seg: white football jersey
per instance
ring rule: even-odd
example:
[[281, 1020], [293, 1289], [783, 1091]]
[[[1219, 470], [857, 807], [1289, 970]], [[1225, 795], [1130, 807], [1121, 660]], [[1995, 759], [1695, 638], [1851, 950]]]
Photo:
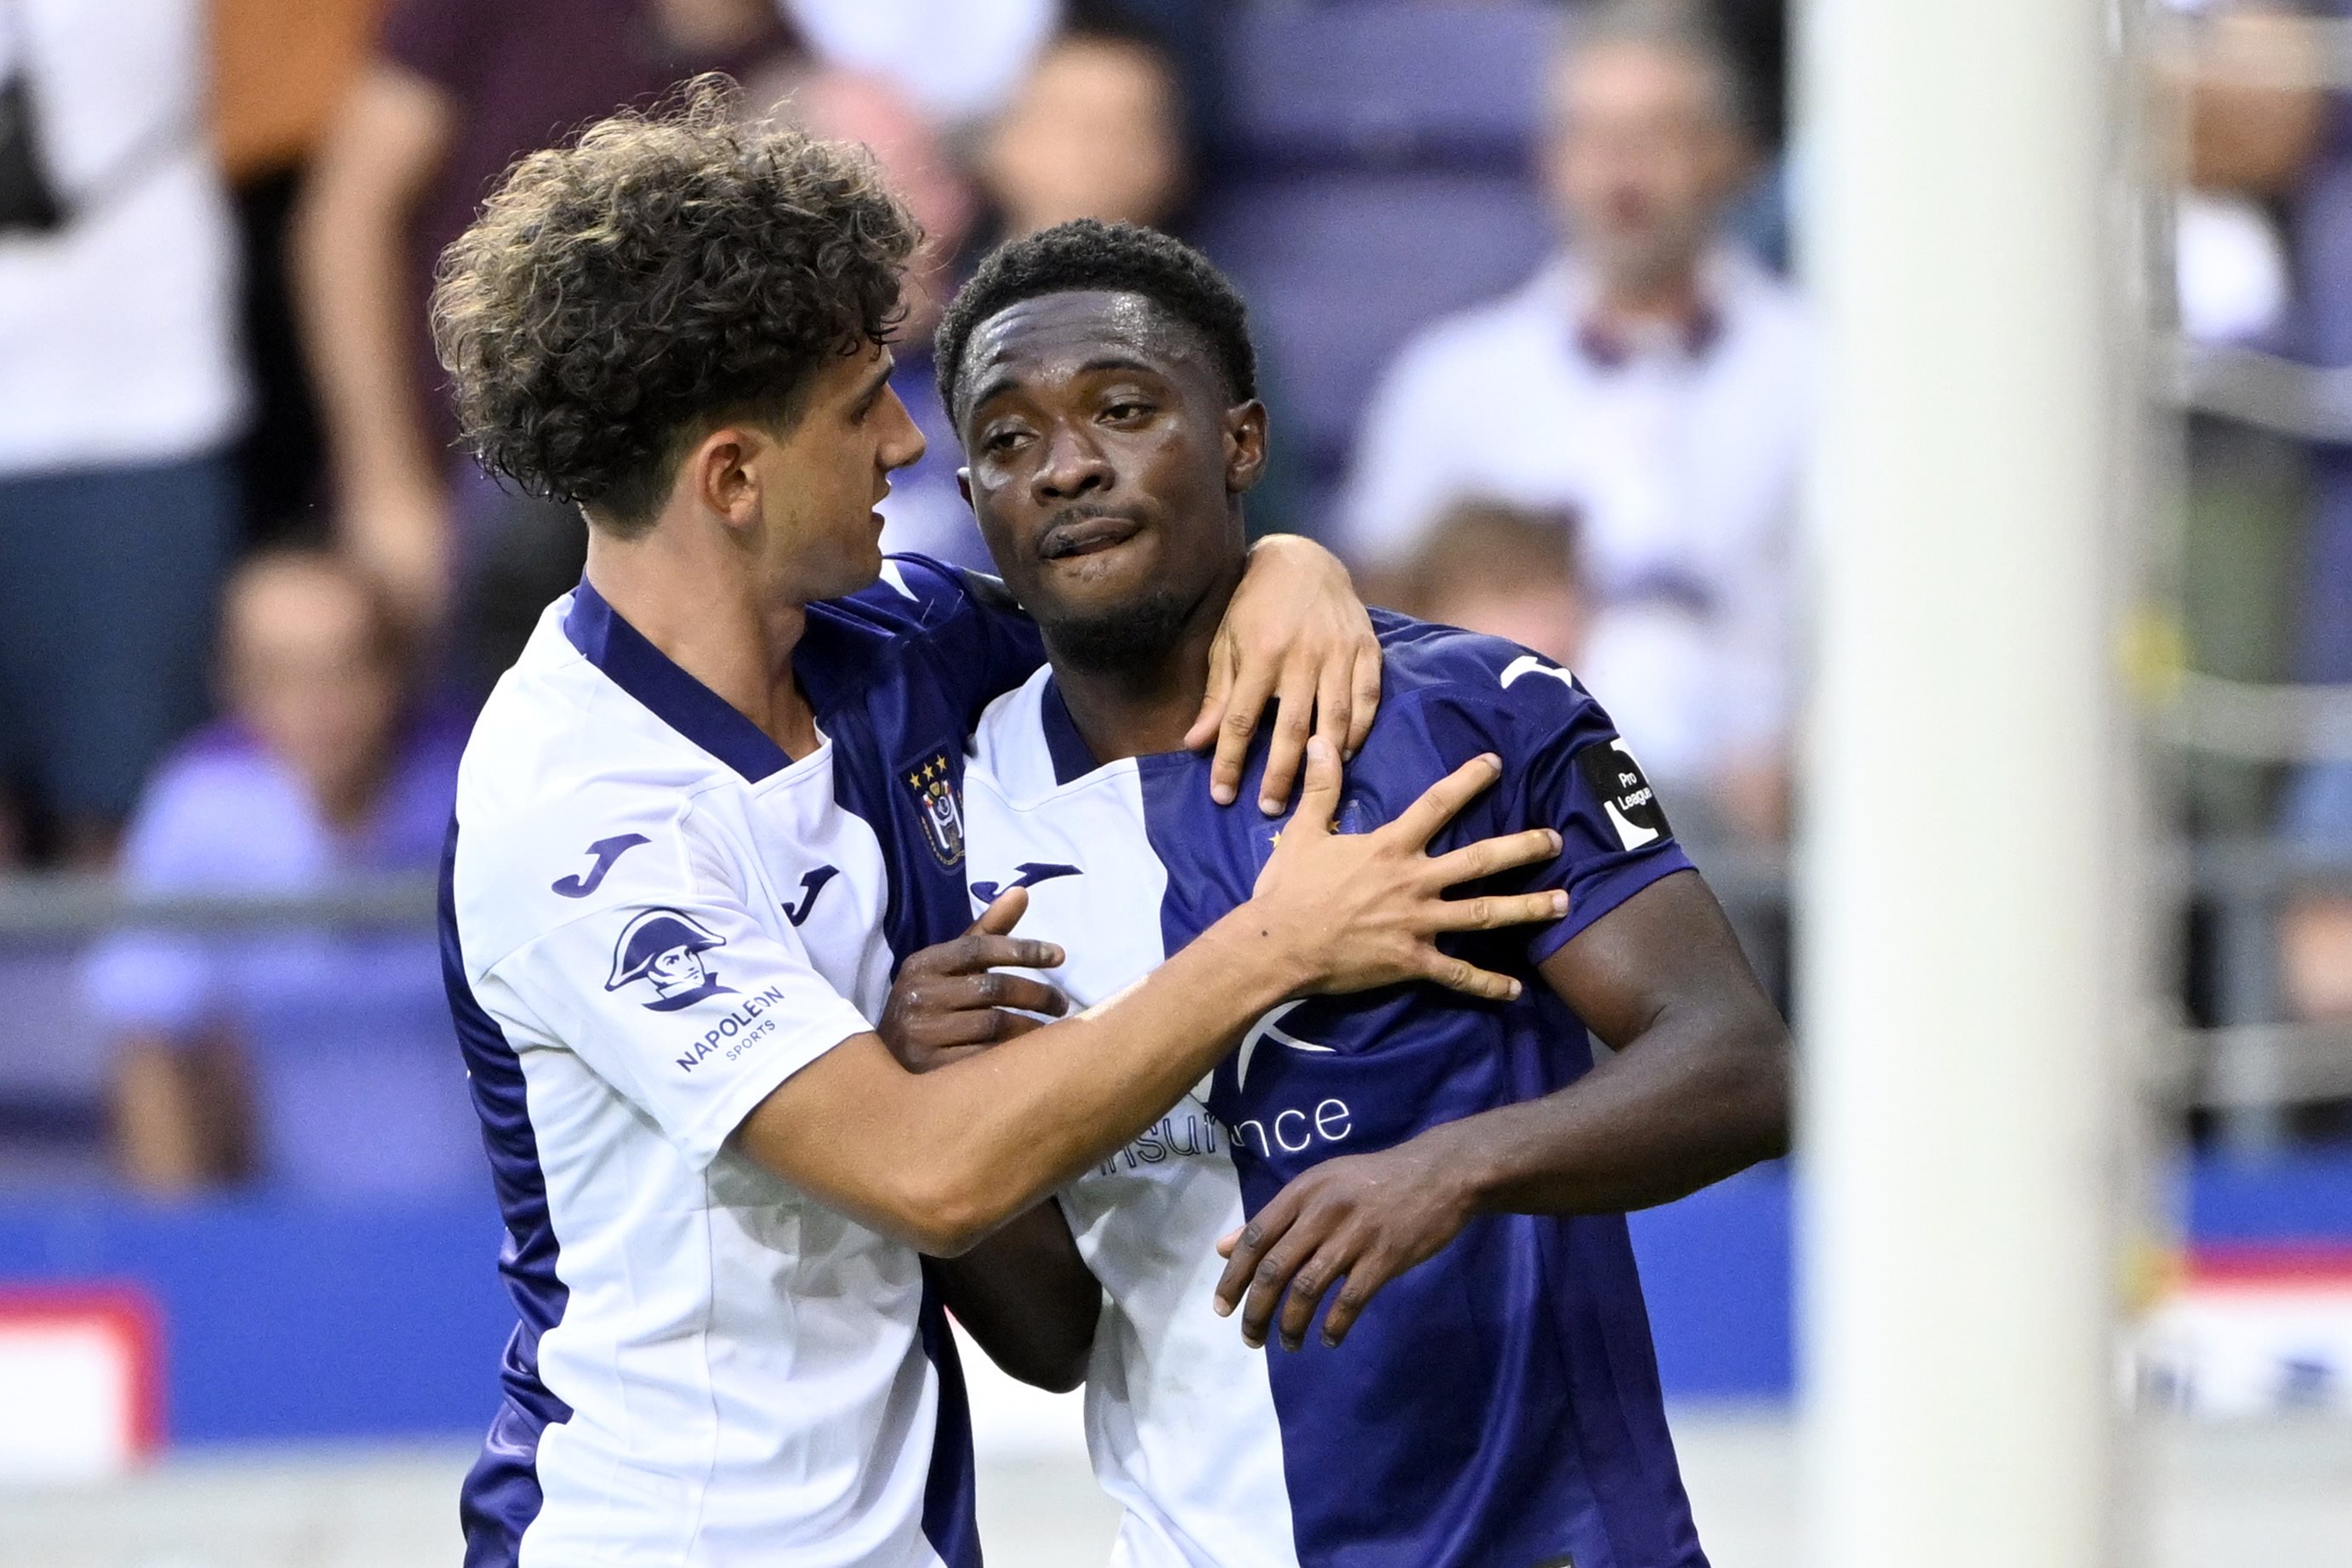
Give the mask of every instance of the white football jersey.
[[551, 607], [484, 710], [462, 766], [443, 893], [444, 967], [508, 1227], [502, 1265], [522, 1319], [504, 1363], [505, 1403], [464, 1494], [468, 1563], [975, 1568], [969, 1431], [952, 1349], [915, 1252], [825, 1207], [733, 1150], [729, 1135], [779, 1084], [880, 1016], [897, 956], [961, 926], [960, 748], [977, 702], [1034, 663], [1034, 633], [971, 603], [955, 574], [913, 559], [894, 565], [891, 584], [839, 607], [817, 607], [796, 662], [825, 739], [799, 761], [645, 640], [586, 585]]

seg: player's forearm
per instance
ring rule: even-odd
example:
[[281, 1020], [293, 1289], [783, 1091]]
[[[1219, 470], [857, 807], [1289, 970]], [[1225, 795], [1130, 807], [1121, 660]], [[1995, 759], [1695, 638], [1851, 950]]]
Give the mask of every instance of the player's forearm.
[[1084, 1379], [1102, 1300], [1101, 1287], [1086, 1266], [1058, 1203], [1047, 1198], [960, 1258], [927, 1260], [926, 1267], [950, 1311], [999, 1367], [1020, 1381], [1057, 1393], [1076, 1388]]
[[1546, 1097], [1450, 1124], [1423, 1135], [1444, 1143], [1440, 1167], [1454, 1170], [1469, 1187], [1471, 1207], [1480, 1212], [1610, 1213], [1670, 1202], [1758, 1162], [1787, 1152], [1791, 1057], [1785, 1030], [1768, 1009], [1742, 1019], [1665, 1016], [1621, 1052], [1570, 1086]]
[[919, 1201], [929, 1213], [925, 1249], [944, 1257], [958, 1254], [1132, 1139], [1207, 1073], [1256, 1019], [1297, 991], [1305, 982], [1291, 944], [1281, 943], [1259, 928], [1256, 912], [1244, 904], [1133, 986], [1103, 1003], [973, 1058], [908, 1081], [915, 1104], [904, 1132], [913, 1146], [929, 1150], [927, 1189]]

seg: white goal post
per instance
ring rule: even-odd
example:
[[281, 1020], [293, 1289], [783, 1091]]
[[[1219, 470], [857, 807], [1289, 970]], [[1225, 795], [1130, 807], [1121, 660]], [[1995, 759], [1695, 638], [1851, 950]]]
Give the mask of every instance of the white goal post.
[[1799, 1003], [1804, 1035], [1800, 1228], [1806, 1557], [1815, 1568], [2105, 1568], [2121, 1551], [2113, 1535], [2116, 1177], [2126, 1141], [2120, 1046], [2131, 1003], [2122, 959], [2138, 859], [2116, 680], [2116, 534], [2128, 344], [2118, 331], [2114, 14], [2096, 0], [1812, 0], [1801, 19], [1801, 255], [1824, 338], [1806, 528], [1818, 636], [1803, 758]]

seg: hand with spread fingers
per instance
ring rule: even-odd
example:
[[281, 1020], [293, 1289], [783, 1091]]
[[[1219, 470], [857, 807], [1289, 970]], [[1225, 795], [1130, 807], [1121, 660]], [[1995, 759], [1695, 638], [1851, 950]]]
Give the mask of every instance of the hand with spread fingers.
[[1338, 1347], [1370, 1301], [1388, 1282], [1436, 1254], [1451, 1241], [1475, 1212], [1475, 1193], [1423, 1138], [1382, 1152], [1330, 1159], [1294, 1179], [1247, 1224], [1219, 1241], [1218, 1252], [1229, 1260], [1216, 1289], [1214, 1309], [1224, 1317], [1240, 1308], [1242, 1337], [1253, 1347], [1263, 1346], [1275, 1327], [1285, 1350], [1299, 1350], [1327, 1293], [1332, 1298], [1321, 1333], [1326, 1346]]
[[1306, 780], [1298, 807], [1242, 909], [1261, 918], [1266, 929], [1301, 933], [1305, 954], [1314, 961], [1294, 994], [1348, 992], [1423, 979], [1486, 999], [1512, 999], [1522, 992], [1519, 979], [1477, 967], [1435, 946], [1440, 935], [1556, 920], [1566, 914], [1568, 894], [1559, 890], [1448, 899], [1445, 894], [1456, 885], [1557, 857], [1562, 841], [1555, 830], [1533, 829], [1479, 841], [1437, 856], [1426, 852], [1431, 839], [1501, 775], [1500, 759], [1490, 753], [1475, 758], [1433, 785], [1389, 823], [1361, 835], [1335, 832], [1344, 781], [1338, 756], [1330, 743], [1318, 736], [1308, 742]]
[[1066, 958], [1061, 948], [1051, 944], [1010, 935], [1027, 909], [1028, 891], [1014, 887], [997, 898], [961, 937], [918, 951], [902, 965], [877, 1030], [899, 1061], [912, 1072], [926, 1072], [1041, 1027], [1045, 1019], [1065, 1016], [1068, 999], [1055, 988], [1011, 969], [1044, 970], [1057, 967]]

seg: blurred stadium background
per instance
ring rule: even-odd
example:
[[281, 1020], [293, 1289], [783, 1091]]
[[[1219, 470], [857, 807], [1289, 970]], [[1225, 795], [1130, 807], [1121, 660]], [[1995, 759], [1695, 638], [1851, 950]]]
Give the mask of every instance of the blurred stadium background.
[[[1851, 89], [1835, 0], [1792, 19], [1769, 0], [0, 0], [0, 1564], [7, 1568], [372, 1568], [457, 1562], [455, 1487], [489, 1412], [509, 1310], [493, 1271], [499, 1233], [439, 996], [430, 881], [467, 708], [578, 563], [577, 520], [474, 479], [453, 456], [420, 327], [428, 262], [512, 157], [706, 67], [737, 74], [748, 106], [872, 144], [930, 232], [900, 383], [934, 447], [892, 498], [894, 542], [978, 562], [921, 346], [935, 304], [989, 243], [1077, 214], [1153, 222], [1194, 238], [1245, 285], [1267, 365], [1280, 464], [1250, 517], [1330, 542], [1383, 602], [1506, 633], [1571, 663], [1618, 715], [1805, 1040], [1807, 908], [1791, 897], [1790, 825], [1807, 822], [1808, 695], [1825, 684], [1803, 502], [1822, 315], [1801, 220], [1825, 173], [1860, 167], [1809, 95]], [[2248, 1567], [2352, 1563], [2352, 7], [2343, 0], [2074, 0], [2105, 27], [2108, 328], [2125, 435], [2113, 442], [2121, 660], [2134, 742], [2112, 814], [2133, 841], [2115, 876], [2135, 953], [2106, 1095], [2113, 1168], [2080, 1173], [2115, 1222], [2116, 1561]], [[1776, 1167], [1635, 1218], [1634, 1233], [1702, 1533], [1721, 1568], [1802, 1562], [1793, 1179]], [[984, 1538], [1000, 1563], [1099, 1563], [1113, 1518], [1087, 1479], [1074, 1402], [1022, 1390], [976, 1370]], [[1987, 778], [2033, 779], [1991, 722], [1981, 732]], [[1934, 1302], [1920, 1304], [1916, 1355], [1943, 1354]]]

